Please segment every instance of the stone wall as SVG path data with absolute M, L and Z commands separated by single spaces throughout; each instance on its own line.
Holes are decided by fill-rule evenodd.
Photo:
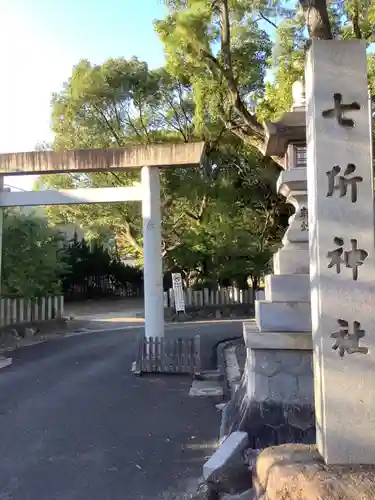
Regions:
M 258 449 L 270 445 L 292 442 L 315 443 L 314 397 L 312 361 L 312 353 L 308 351 L 276 350 L 258 350 L 248 349 L 247 363 L 248 379 L 247 387 L 249 406 L 246 429 L 253 447 Z
M 223 319 L 246 318 L 252 317 L 254 314 L 254 304 L 227 304 L 225 305 L 216 305 L 190 306 L 186 307 L 185 313 L 179 313 L 177 314 L 174 308 L 165 308 L 164 313 L 165 319 L 168 321 L 191 321 L 213 319 Z
M 313 370 L 312 363 L 312 351 L 259 349 L 248 349 L 246 364 L 249 376 L 248 386 L 249 398 L 259 402 L 268 401 L 281 402 L 285 404 L 314 404 Z
M 314 396 L 311 340 L 311 336 L 305 334 L 275 333 L 249 333 L 244 337 L 247 345 L 247 357 L 244 371 L 239 388 L 224 411 L 221 434 L 225 435 L 237 430 L 247 431 L 249 438 L 249 446 L 254 449 L 262 449 L 268 446 L 292 442 L 297 442 L 310 444 L 315 442 L 315 429 Z

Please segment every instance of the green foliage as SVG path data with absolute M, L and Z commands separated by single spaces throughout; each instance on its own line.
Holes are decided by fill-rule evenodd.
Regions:
M 125 287 L 131 290 L 141 289 L 143 280 L 141 271 L 139 269 L 124 265 L 120 260 L 107 249 L 97 243 L 90 245 L 84 240 L 78 241 L 76 233 L 74 237 L 65 248 L 64 261 L 67 265 L 67 271 L 63 273 L 62 278 L 63 289 L 65 297 L 72 298 L 78 294 L 79 298 L 85 298 L 104 295 L 111 293 L 115 293 L 116 289 Z
M 303 74 L 303 66 L 308 38 L 305 16 L 307 2 L 303 0 L 296 1 L 276 0 L 270 2 L 256 0 L 163 0 L 169 12 L 165 19 L 156 22 L 155 27 L 164 45 L 167 58 L 167 69 L 175 76 L 191 83 L 196 104 L 194 120 L 198 130 L 205 131 L 210 127 L 212 121 L 219 121 L 246 143 L 262 148 L 264 135 L 261 124 L 266 120 L 277 120 L 283 112 L 289 110 L 292 103 L 291 88 L 293 82 Z M 316 0 L 308 6 L 319 4 L 327 8 L 332 31 L 335 37 L 365 39 L 370 45 L 374 40 L 375 4 L 364 0 L 341 0 L 327 3 L 323 0 Z
M 251 120 L 240 104 L 245 104 L 252 110 L 254 97 L 263 92 L 267 62 L 271 52 L 271 43 L 265 30 L 261 29 L 253 17 L 250 1 L 213 2 L 209 0 L 165 1 L 169 9 L 168 17 L 155 23 L 155 28 L 164 44 L 167 58 L 166 70 L 176 77 L 192 84 L 195 106 L 195 123 L 197 131 L 206 133 L 212 122 L 220 122 L 235 131 L 239 120 L 248 126 Z
M 53 120 L 55 136 L 54 148 L 71 147 L 97 147 L 166 141 L 188 141 L 203 137 L 211 140 L 211 147 L 218 152 L 219 167 L 213 174 L 204 169 L 178 168 L 161 171 L 161 191 L 163 218 L 163 254 L 166 268 L 178 265 L 186 270 L 192 284 L 205 280 L 215 281 L 238 275 L 244 281 L 249 273 L 261 273 L 258 254 L 262 253 L 264 262 L 268 260 L 279 229 L 280 217 L 277 212 L 280 202 L 274 191 L 277 169 L 267 168 L 261 156 L 253 149 L 247 149 L 217 121 L 208 120 L 203 135 L 199 135 L 193 124 L 195 110 L 193 86 L 184 78 L 178 79 L 164 70 L 148 71 L 145 64 L 135 59 L 129 60 L 109 60 L 101 66 L 92 66 L 86 61 L 79 63 L 62 91 L 53 98 Z M 84 229 L 88 239 L 113 238 L 119 257 L 134 256 L 142 263 L 142 225 L 140 203 L 116 203 L 104 205 L 75 205 L 48 208 L 50 221 L 55 224 L 75 223 Z M 66 188 L 110 186 L 130 186 L 139 180 L 139 172 L 100 173 L 41 176 L 38 187 Z M 264 235 L 257 234 L 258 228 L 263 228 Z
M 61 294 L 60 274 L 68 268 L 63 262 L 62 237 L 59 232 L 49 227 L 46 220 L 31 214 L 30 215 L 14 210 L 5 210 L 3 224 L 2 286 L 2 296 L 9 297 L 20 297 L 29 298 Z

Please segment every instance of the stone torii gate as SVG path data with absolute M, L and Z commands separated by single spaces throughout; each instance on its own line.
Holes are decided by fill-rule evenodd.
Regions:
M 144 264 L 145 337 L 164 337 L 164 316 L 161 238 L 160 168 L 187 167 L 196 167 L 201 163 L 205 150 L 203 141 L 184 144 L 158 144 L 142 146 L 131 146 L 113 149 L 98 149 L 64 150 L 60 152 L 42 151 L 0 154 L 0 208 L 16 206 L 39 206 L 73 204 L 110 203 L 125 201 L 142 201 Z M 66 190 L 48 190 L 29 192 L 9 192 L 3 190 L 3 176 L 22 175 L 36 175 L 75 172 L 110 172 L 141 168 L 141 183 L 133 187 L 115 188 L 93 188 Z

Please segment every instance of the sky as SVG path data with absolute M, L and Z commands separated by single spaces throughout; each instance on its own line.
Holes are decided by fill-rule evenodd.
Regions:
M 134 55 L 148 63 L 151 68 L 161 66 L 164 60 L 163 47 L 153 30 L 153 19 L 163 19 L 166 12 L 161 0 L 0 0 L 1 23 L 0 38 L 0 66 L 2 70 L 2 76 L 0 80 L 0 153 L 34 150 L 37 143 L 51 140 L 50 123 L 50 101 L 52 93 L 60 90 L 71 74 L 72 67 L 83 57 L 94 63 L 100 63 L 110 57 L 121 57 L 130 58 Z M 23 189 L 32 189 L 33 179 L 29 176 L 16 176 L 4 179 L 6 184 Z

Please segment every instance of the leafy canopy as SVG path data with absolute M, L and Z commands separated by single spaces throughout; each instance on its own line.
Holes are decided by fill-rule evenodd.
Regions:
M 50 227 L 45 219 L 31 214 L 25 214 L 18 210 L 9 210 L 4 211 L 3 230 L 2 273 L 2 296 L 9 297 L 19 297 L 30 298 L 61 294 L 60 275 L 68 269 L 63 260 L 63 238 L 60 232 Z

